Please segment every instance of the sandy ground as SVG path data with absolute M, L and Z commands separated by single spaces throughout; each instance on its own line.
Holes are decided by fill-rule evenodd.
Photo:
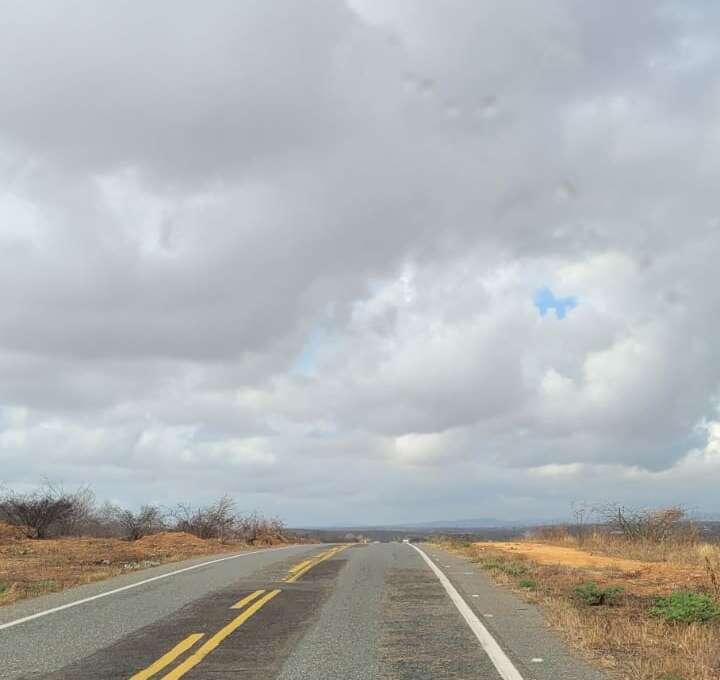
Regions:
M 134 542 L 104 538 L 67 538 L 40 540 L 27 540 L 17 528 L 0 524 L 0 605 L 99 580 L 120 574 L 198 556 L 228 552 L 240 552 L 251 547 L 241 542 L 220 543 L 216 540 L 204 540 L 183 532 L 165 532 L 148 536 Z
M 473 544 L 478 548 L 504 553 L 510 556 L 526 558 L 543 565 L 556 565 L 578 570 L 602 583 L 622 581 L 627 591 L 642 595 L 662 594 L 678 588 L 692 588 L 707 581 L 707 575 L 704 570 L 689 566 L 671 563 L 646 562 L 596 554 L 574 548 L 522 541 L 523 542 L 480 542 Z

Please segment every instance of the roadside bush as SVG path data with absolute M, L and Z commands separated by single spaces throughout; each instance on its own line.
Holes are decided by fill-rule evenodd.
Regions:
M 654 605 L 649 612 L 651 616 L 661 618 L 668 622 L 697 623 L 703 623 L 714 620 L 720 619 L 720 604 L 708 595 L 687 591 L 678 591 L 667 596 L 657 598 Z
M 253 544 L 265 538 L 274 538 L 281 539 L 284 537 L 285 529 L 283 522 L 276 518 L 267 518 L 255 511 L 239 517 L 238 524 L 240 537 L 248 543 Z
M 122 530 L 123 536 L 126 540 L 133 541 L 138 540 L 144 536 L 162 530 L 164 526 L 162 512 L 156 506 L 144 505 L 136 514 L 129 510 L 120 510 L 117 517 L 117 520 Z
M 77 506 L 74 497 L 47 484 L 42 489 L 33 493 L 23 494 L 18 494 L 12 491 L 6 491 L 0 498 L 0 519 L 8 523 L 22 528 L 27 538 L 38 539 L 47 538 L 51 531 L 72 518 Z
M 684 508 L 677 506 L 655 509 L 635 509 L 613 504 L 597 509 L 598 514 L 603 518 L 610 530 L 630 540 L 662 543 L 671 540 L 681 540 L 692 541 L 697 539 L 697 528 L 687 520 L 687 513 Z
M 96 496 L 92 489 L 87 485 L 79 488 L 72 493 L 66 494 L 60 489 L 57 493 L 66 497 L 72 502 L 73 506 L 72 511 L 65 517 L 58 521 L 54 528 L 54 533 L 60 536 L 80 536 L 88 534 L 92 526 L 96 520 Z
M 175 521 L 175 529 L 191 534 L 203 539 L 215 538 L 223 541 L 233 536 L 237 531 L 239 521 L 236 514 L 234 502 L 230 496 L 226 495 L 210 505 L 195 508 L 188 504 L 180 504 L 170 512 Z
M 528 590 L 535 590 L 537 587 L 537 582 L 531 579 L 521 579 L 518 584 L 520 588 Z
M 586 604 L 592 606 L 610 605 L 615 603 L 619 595 L 623 592 L 623 588 L 619 587 L 600 588 L 598 585 L 592 582 L 589 582 L 575 587 L 573 591 L 577 598 L 578 598 Z

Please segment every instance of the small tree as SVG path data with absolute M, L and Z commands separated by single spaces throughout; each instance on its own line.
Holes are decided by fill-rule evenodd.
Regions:
M 0 517 L 9 523 L 23 528 L 27 538 L 42 539 L 47 537 L 50 531 L 71 518 L 76 510 L 77 504 L 73 496 L 66 494 L 47 483 L 42 489 L 33 493 L 19 494 L 12 491 L 5 492 L 0 498 Z
M 175 521 L 175 529 L 189 533 L 203 539 L 216 538 L 222 541 L 232 536 L 236 533 L 238 519 L 235 510 L 235 503 L 229 495 L 225 495 L 210 505 L 195 508 L 188 504 L 179 504 L 171 513 Z
M 138 540 L 144 536 L 161 530 L 164 526 L 162 513 L 157 506 L 143 505 L 136 514 L 129 510 L 120 510 L 117 519 L 125 538 L 130 541 Z
M 655 509 L 633 509 L 618 505 L 610 505 L 599 509 L 599 513 L 611 529 L 628 539 L 641 540 L 654 543 L 662 543 L 681 536 L 687 537 L 693 534 L 693 527 L 687 522 L 685 510 L 678 506 Z
M 64 536 L 71 535 L 79 536 L 85 535 L 92 530 L 96 520 L 96 497 L 94 491 L 87 485 L 81 487 L 67 497 L 73 501 L 73 510 L 67 517 L 58 522 L 57 527 L 57 533 Z M 61 495 L 65 495 L 60 491 Z

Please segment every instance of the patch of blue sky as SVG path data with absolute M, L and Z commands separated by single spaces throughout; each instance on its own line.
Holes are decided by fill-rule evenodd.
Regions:
M 318 327 L 311 332 L 308 336 L 299 355 L 294 360 L 290 368 L 291 375 L 306 376 L 313 375 L 317 367 L 320 355 L 325 347 L 328 343 L 328 337 L 324 328 Z
M 545 287 L 538 290 L 535 295 L 534 302 L 539 311 L 540 315 L 544 317 L 549 310 L 554 310 L 557 319 L 563 320 L 569 311 L 577 307 L 578 303 L 577 298 L 572 296 L 562 298 L 556 297 L 549 287 Z

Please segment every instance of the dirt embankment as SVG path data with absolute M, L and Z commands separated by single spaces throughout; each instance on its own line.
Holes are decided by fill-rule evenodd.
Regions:
M 164 532 L 147 536 L 135 542 L 106 538 L 65 538 L 41 540 L 26 539 L 21 529 L 0 523 L 0 605 L 43 594 L 149 567 L 199 556 L 240 551 L 282 543 L 284 539 L 268 538 L 257 542 L 255 547 L 239 541 L 223 542 L 213 539 L 201 539 L 183 532 Z

